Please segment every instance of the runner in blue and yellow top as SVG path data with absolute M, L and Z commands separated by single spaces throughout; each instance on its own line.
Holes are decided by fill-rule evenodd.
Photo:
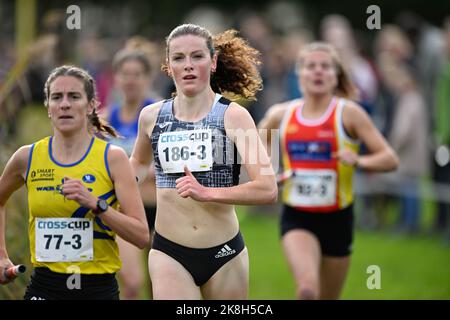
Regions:
M 300 53 L 297 70 L 304 98 L 273 105 L 259 124 L 259 129 L 280 129 L 282 159 L 284 168 L 279 181 L 284 181 L 283 200 L 284 204 L 281 217 L 281 231 L 283 248 L 295 279 L 298 299 L 338 299 L 349 267 L 353 232 L 353 209 L 352 178 L 355 167 L 373 171 L 387 171 L 395 169 L 398 161 L 396 155 L 375 127 L 368 116 L 359 105 L 349 100 L 356 92 L 333 47 L 324 43 L 311 43 Z M 358 156 L 359 142 L 365 143 L 369 151 L 368 155 Z
M 143 247 L 149 242 L 149 233 L 135 178 L 132 173 L 126 154 L 121 148 L 111 146 L 104 141 L 94 137 L 94 133 L 115 135 L 114 129 L 98 119 L 96 112 L 95 86 L 92 79 L 84 70 L 70 66 L 62 66 L 52 71 L 45 85 L 46 103 L 54 130 L 54 135 L 19 149 L 9 161 L 0 179 L 0 221 L 4 221 L 6 202 L 12 193 L 25 183 L 28 190 L 30 247 L 32 264 L 35 268 L 25 294 L 25 299 L 118 299 L 119 295 L 115 274 L 121 267 L 115 234 L 139 247 Z M 5 239 L 5 222 L 0 225 L 0 272 L 13 265 L 7 254 Z M 80 273 L 79 280 L 69 285 L 69 277 L 74 273 Z M 8 283 L 9 279 L 0 279 L 2 284 Z M 121 213 L 115 209 L 120 202 Z
M 32 264 L 36 267 L 45 267 L 55 272 L 65 273 L 69 267 L 74 265 L 80 268 L 81 273 L 88 274 L 113 273 L 119 270 L 121 266 L 114 232 L 97 216 L 88 208 L 82 206 L 75 201 L 68 201 L 64 195 L 62 187 L 66 179 L 78 179 L 94 195 L 107 201 L 109 205 L 116 209 L 118 203 L 113 184 L 109 172 L 107 157 L 109 146 L 106 142 L 93 137 L 84 156 L 76 162 L 64 164 L 55 159 L 52 154 L 54 148 L 53 137 L 48 137 L 32 145 L 29 158 L 30 165 L 27 171 L 26 184 L 28 191 L 30 248 Z M 77 225 L 82 227 L 74 229 Z

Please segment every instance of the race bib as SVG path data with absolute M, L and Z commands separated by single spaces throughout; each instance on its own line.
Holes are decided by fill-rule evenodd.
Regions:
M 179 173 L 184 172 L 184 166 L 187 166 L 189 170 L 194 172 L 203 171 L 208 171 L 212 169 L 213 162 L 212 137 L 212 131 L 209 129 L 195 129 L 197 130 L 181 131 L 167 132 L 160 134 L 158 142 L 158 150 L 160 163 L 164 173 Z
M 290 197 L 291 205 L 296 206 L 318 207 L 319 206 L 331 206 L 336 204 L 336 172 L 333 170 L 320 169 L 322 170 L 309 170 L 306 169 L 302 170 L 296 170 L 293 178 L 292 179 L 292 187 L 290 191 Z
M 36 260 L 40 262 L 70 262 L 89 261 L 93 260 L 93 223 L 92 219 L 82 218 L 36 218 L 35 225 L 35 250 Z

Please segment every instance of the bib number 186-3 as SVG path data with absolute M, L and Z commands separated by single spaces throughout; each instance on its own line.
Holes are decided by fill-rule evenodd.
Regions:
M 164 172 L 167 173 L 180 173 L 184 172 L 184 167 L 187 166 L 189 170 L 194 172 L 199 171 L 207 171 L 211 170 L 213 162 L 212 139 L 212 134 L 210 129 L 196 129 L 196 130 L 165 132 L 160 135 L 158 143 L 158 147 L 159 159 Z

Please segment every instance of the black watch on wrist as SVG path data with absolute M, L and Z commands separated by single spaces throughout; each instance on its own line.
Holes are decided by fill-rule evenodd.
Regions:
M 102 199 L 98 199 L 96 209 L 92 210 L 93 213 L 96 214 L 96 215 L 104 212 L 107 211 L 109 206 L 106 200 Z

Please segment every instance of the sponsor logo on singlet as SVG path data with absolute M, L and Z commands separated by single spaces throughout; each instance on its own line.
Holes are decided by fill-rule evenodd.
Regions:
M 54 173 L 55 169 L 35 169 L 37 170 L 32 170 L 30 174 L 31 182 L 42 181 L 53 181 L 54 179 Z

